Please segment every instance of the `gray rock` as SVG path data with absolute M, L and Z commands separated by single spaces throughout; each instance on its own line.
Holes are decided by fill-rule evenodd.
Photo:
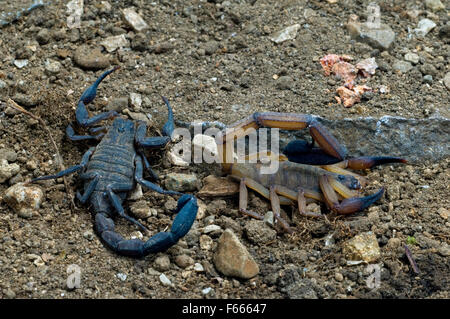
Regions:
M 204 46 L 205 54 L 207 55 L 211 55 L 215 53 L 219 48 L 219 43 L 216 41 L 208 41 Z
M 195 174 L 170 173 L 166 175 L 165 183 L 167 190 L 173 190 L 182 192 L 187 191 L 192 191 L 200 189 L 200 182 Z
M 386 50 L 389 48 L 395 39 L 395 34 L 389 26 L 381 23 L 379 28 L 370 28 L 367 24 L 363 23 L 354 22 L 350 22 L 347 24 L 347 28 L 353 38 L 361 42 L 366 43 L 375 48 Z
M 48 60 L 48 58 L 45 62 L 45 70 L 48 75 L 53 75 L 59 73 L 62 67 L 61 63 L 57 61 L 53 60 Z
M 139 14 L 137 14 L 135 10 L 131 8 L 127 8 L 122 11 L 124 21 L 133 28 L 134 31 L 139 32 L 143 31 L 147 29 L 148 29 L 148 25 Z
M 450 89 L 450 72 L 447 72 L 443 79 L 443 82 L 445 86 L 449 91 Z
M 165 274 L 161 274 L 159 277 L 161 283 L 165 286 L 174 286 L 174 285 L 171 281 Z
M 31 107 L 37 105 L 40 101 L 41 96 L 39 94 L 35 94 L 32 96 L 25 94 L 20 93 L 16 93 L 13 97 L 12 99 L 18 104 L 21 106 L 27 107 Z
M 318 299 L 318 297 L 314 288 L 314 284 L 308 279 L 301 279 L 286 287 L 286 292 L 289 298 L 292 299 Z
M 436 25 L 432 20 L 424 18 L 425 19 L 420 20 L 416 29 L 414 29 L 415 34 L 421 37 L 425 37 Z
M 113 52 L 119 48 L 128 47 L 130 46 L 130 43 L 126 38 L 124 34 L 120 34 L 122 35 L 113 36 L 105 38 L 104 40 L 100 42 L 101 45 L 105 47 L 105 48 L 109 53 Z
M 10 165 L 6 159 L 1 159 L 0 162 L 0 183 L 3 183 L 18 173 L 19 173 L 20 169 L 19 165 L 14 163 Z
M 450 38 L 450 23 L 445 24 L 447 25 L 442 26 L 439 30 L 439 37 L 444 39 L 445 37 L 446 39 Z
M 130 206 L 130 210 L 134 216 L 140 219 L 145 219 L 151 216 L 152 215 L 150 209 L 150 208 L 145 200 L 141 200 L 134 203 Z
M 264 221 L 255 220 L 251 220 L 247 222 L 244 229 L 248 239 L 257 244 L 261 244 L 263 245 L 269 242 L 274 240 L 276 237 L 276 231 L 268 226 Z
M 425 0 L 425 4 L 426 8 L 434 12 L 437 11 L 444 9 L 446 8 L 440 0 Z
M 92 231 L 88 230 L 83 233 L 83 237 L 89 241 L 92 241 L 94 239 L 94 235 Z
M 285 41 L 295 39 L 297 32 L 300 28 L 300 24 L 295 24 L 279 31 L 273 34 L 269 37 L 273 42 L 277 43 L 281 43 Z
M 421 71 L 423 75 L 430 75 L 434 76 L 437 75 L 438 71 L 437 70 L 432 64 L 428 63 L 426 63 L 420 67 L 420 71 Z
M 400 117 L 384 116 L 378 119 L 371 117 L 363 117 L 352 119 L 345 118 L 341 120 L 330 120 L 317 117 L 315 118 L 326 127 L 338 140 L 341 144 L 346 146 L 348 153 L 352 156 L 362 156 L 366 155 L 381 156 L 396 156 L 405 158 L 411 163 L 421 163 L 426 160 L 438 161 L 450 156 L 450 119 L 441 117 L 433 117 L 425 119 L 409 119 Z M 296 132 L 286 132 L 291 136 L 288 141 L 292 140 L 294 137 L 304 139 L 309 137 L 307 132 L 301 131 Z M 280 142 L 281 149 L 285 146 Z
M 433 78 L 432 75 L 426 75 L 423 77 L 423 81 L 426 83 L 431 84 L 433 82 Z
M 24 67 L 29 64 L 27 63 L 30 62 L 26 59 L 17 59 L 13 61 L 14 65 L 18 68 L 20 69 Z
M 394 70 L 404 74 L 411 70 L 413 67 L 411 63 L 410 62 L 402 61 L 397 61 L 393 64 L 393 68 Z
M 40 45 L 42 45 L 47 44 L 50 40 L 51 36 L 49 30 L 45 28 L 43 28 L 37 33 L 36 38 L 36 39 Z
M 129 99 L 129 103 L 132 108 L 136 111 L 140 111 L 141 109 L 142 101 L 142 97 L 140 94 L 136 93 L 130 93 Z
M 125 281 L 127 279 L 127 275 L 123 273 L 118 273 L 117 272 L 116 277 L 122 281 Z
M 276 83 L 276 88 L 282 90 L 291 89 L 294 84 L 292 77 L 288 76 L 282 76 L 280 77 L 279 77 Z
M 2 80 L 0 80 L 0 93 L 4 88 L 5 90 L 8 86 L 6 82 Z
M 102 54 L 100 48 L 90 48 L 86 45 L 82 45 L 75 51 L 74 58 L 75 63 L 81 67 L 86 69 L 95 70 L 107 68 L 110 64 L 110 60 L 108 56 Z
M 404 57 L 406 61 L 410 62 L 414 64 L 417 64 L 418 63 L 420 59 L 418 55 L 414 53 L 409 52 L 407 53 L 406 53 Z
M 106 110 L 113 110 L 118 112 L 122 112 L 124 109 L 128 107 L 129 99 L 128 97 L 120 97 L 116 98 L 113 98 L 108 104 L 106 108 Z
M 166 255 L 162 255 L 158 257 L 157 257 L 154 263 L 154 268 L 159 271 L 163 272 L 169 270 L 170 266 L 170 260 L 168 256 Z
M 17 160 L 17 154 L 14 150 L 5 148 L 1 149 L 0 150 L 0 160 L 6 159 L 9 163 L 14 162 Z

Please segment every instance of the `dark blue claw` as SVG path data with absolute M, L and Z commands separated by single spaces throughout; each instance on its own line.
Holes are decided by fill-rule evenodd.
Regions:
M 69 139 L 73 141 L 86 140 L 92 139 L 97 140 L 104 136 L 105 135 L 104 133 L 100 133 L 97 135 L 75 135 L 75 132 L 71 125 L 69 124 L 66 129 L 66 134 Z
M 184 195 L 178 200 L 177 214 L 172 225 L 170 232 L 161 232 L 156 234 L 145 242 L 138 239 L 127 240 L 114 231 L 114 223 L 110 218 L 101 213 L 96 214 L 96 229 L 100 236 L 107 246 L 119 254 L 134 257 L 143 257 L 151 253 L 155 253 L 165 251 L 178 242 L 178 240 L 187 234 L 196 218 L 198 207 L 196 198 L 191 195 Z
M 171 137 L 175 127 L 174 122 L 173 112 L 168 100 L 166 97 L 162 96 L 162 98 L 168 109 L 168 120 L 163 127 L 162 132 L 163 130 L 163 135 Z
M 80 98 L 76 111 L 76 118 L 79 125 L 86 127 L 97 123 L 102 120 L 113 117 L 118 115 L 118 113 L 114 111 L 104 112 L 90 118 L 86 105 L 93 101 L 95 99 L 98 86 L 105 77 L 120 68 L 117 65 L 116 67 L 103 73 L 91 86 L 86 89 Z

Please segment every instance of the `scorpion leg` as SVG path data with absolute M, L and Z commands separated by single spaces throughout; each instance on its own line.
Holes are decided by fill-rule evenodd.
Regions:
M 42 180 L 55 179 L 78 171 L 82 169 L 86 166 L 88 162 L 90 157 L 94 151 L 96 147 L 92 147 L 88 149 L 83 156 L 81 161 L 80 164 L 70 167 L 53 175 L 44 176 L 32 179 L 31 182 L 34 182 Z
M 263 216 L 255 212 L 247 210 L 248 202 L 248 192 L 247 187 L 255 191 L 267 199 L 270 199 L 270 191 L 265 187 L 261 184 L 250 178 L 246 177 L 241 179 L 240 179 L 239 202 L 239 211 L 244 214 L 252 217 L 258 219 L 262 220 Z M 293 202 L 284 196 L 279 198 L 282 205 L 288 205 Z
M 347 198 L 340 202 L 340 203 L 331 183 L 330 180 L 332 177 L 324 175 L 319 177 L 319 184 L 323 194 L 326 203 L 330 209 L 339 214 L 349 214 L 364 210 L 365 209 L 381 198 L 384 192 L 384 188 L 382 188 L 377 192 L 371 195 L 364 197 L 355 197 Z
M 107 191 L 106 191 L 110 200 L 118 215 L 122 217 L 141 228 L 143 230 L 147 232 L 148 232 L 147 228 L 144 226 L 139 222 L 130 216 L 126 214 L 121 204 L 121 200 L 120 199 L 114 192 L 115 191 L 119 191 L 121 192 L 128 191 L 132 190 L 133 186 L 133 184 L 124 183 L 122 184 L 118 184 L 110 185 L 107 187 Z
M 319 213 L 309 212 L 306 211 L 306 202 L 305 193 L 303 189 L 301 188 L 299 188 L 297 194 L 297 200 L 299 212 L 302 215 L 306 217 L 323 217 L 323 215 Z
M 174 220 L 170 231 L 157 233 L 145 242 L 137 239 L 126 240 L 114 230 L 115 225 L 111 218 L 99 212 L 95 217 L 96 223 L 96 229 L 102 239 L 111 249 L 120 254 L 135 257 L 142 257 L 152 253 L 162 252 L 177 243 L 179 239 L 186 235 L 195 220 L 198 209 L 196 198 L 191 195 L 184 195 L 179 199 L 176 211 L 177 215 Z
M 182 193 L 176 191 L 166 190 L 163 189 L 159 186 L 153 183 L 143 179 L 143 169 L 142 160 L 140 156 L 136 156 L 135 161 L 135 180 L 140 184 L 143 186 L 148 188 L 161 194 L 172 195 L 182 195 Z
M 90 182 L 86 188 L 85 192 L 82 196 L 81 194 L 78 190 L 76 194 L 78 200 L 83 204 L 85 204 L 87 200 L 88 200 L 98 183 L 100 177 L 96 174 L 95 176 Z
M 277 186 L 271 186 L 270 189 L 270 198 L 272 210 L 276 219 L 280 224 L 285 231 L 289 233 L 293 233 L 293 231 L 289 225 L 280 215 L 280 201 L 279 197 L 277 193 Z
M 159 180 L 159 176 L 153 171 L 147 158 L 144 153 L 145 152 L 139 151 L 136 152 L 141 156 L 141 157 L 146 170 L 150 173 L 152 180 L 156 181 Z

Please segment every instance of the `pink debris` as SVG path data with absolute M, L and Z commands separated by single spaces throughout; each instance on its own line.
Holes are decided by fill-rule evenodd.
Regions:
M 363 85 L 362 86 L 358 85 L 353 88 L 353 90 L 347 88 L 343 86 L 339 87 L 337 91 L 339 98 L 337 98 L 338 103 L 341 102 L 346 107 L 350 107 L 359 102 L 363 93 L 367 91 L 371 91 L 372 90 L 370 87 Z
M 345 83 L 344 82 L 344 86 L 349 88 L 352 89 L 354 85 L 354 80 L 356 79 L 358 70 L 351 64 L 347 62 L 338 62 L 332 66 L 332 73 L 334 73 L 338 79 L 342 79 Z
M 326 76 L 333 74 L 338 78 L 344 81 L 344 85 L 338 88 L 337 91 L 339 97 L 335 97 L 339 104 L 342 103 L 345 107 L 349 107 L 360 101 L 362 94 L 366 91 L 371 91 L 372 89 L 366 86 L 355 85 L 355 81 L 359 73 L 363 77 L 369 77 L 375 74 L 375 71 L 378 66 L 375 61 L 375 58 L 369 58 L 358 62 L 355 66 L 347 61 L 353 60 L 350 56 L 343 55 L 329 54 L 320 59 L 320 62 L 324 70 Z
M 353 59 L 349 56 L 345 55 L 341 56 L 334 54 L 330 54 L 325 56 L 319 60 L 325 72 L 325 75 L 328 76 L 331 74 L 333 65 L 339 62 L 344 62 L 352 60 Z

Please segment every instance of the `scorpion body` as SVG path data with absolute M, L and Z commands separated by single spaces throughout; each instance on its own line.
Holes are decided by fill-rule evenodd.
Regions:
M 80 177 L 84 182 L 84 194 L 77 193 L 77 197 L 81 203 L 89 203 L 95 215 L 95 227 L 97 232 L 106 245 L 119 254 L 136 257 L 142 257 L 149 254 L 164 251 L 173 245 L 189 231 L 196 217 L 198 208 L 195 196 L 162 189 L 157 185 L 143 178 L 143 165 L 150 172 L 153 178 L 157 180 L 157 175 L 152 171 L 146 158 L 140 148 L 162 148 L 169 142 L 174 127 L 172 110 L 166 98 L 162 97 L 168 108 L 169 118 L 163 129 L 163 137 L 145 137 L 147 127 L 144 122 L 136 122 L 118 117 L 114 111 L 99 114 L 93 117 L 89 117 L 86 105 L 95 98 L 97 87 L 104 78 L 118 68 L 114 68 L 103 73 L 81 96 L 76 112 L 77 123 L 83 127 L 87 127 L 107 118 L 116 117 L 110 127 L 95 127 L 90 129 L 91 134 L 107 129 L 106 134 L 102 133 L 95 135 L 75 135 L 73 128 L 69 125 L 66 130 L 68 137 L 72 140 L 97 139 L 102 138 L 97 147 L 91 147 L 83 156 L 80 164 L 69 168 L 54 175 L 35 178 L 32 182 L 42 180 L 58 178 L 62 176 L 82 170 Z M 115 231 L 113 219 L 117 214 L 145 230 L 144 226 L 133 218 L 126 214 L 122 205 L 129 191 L 134 189 L 136 182 L 147 188 L 160 193 L 170 195 L 181 195 L 176 209 L 177 215 L 174 220 L 170 231 L 157 233 L 145 242 L 138 239 L 127 240 Z

